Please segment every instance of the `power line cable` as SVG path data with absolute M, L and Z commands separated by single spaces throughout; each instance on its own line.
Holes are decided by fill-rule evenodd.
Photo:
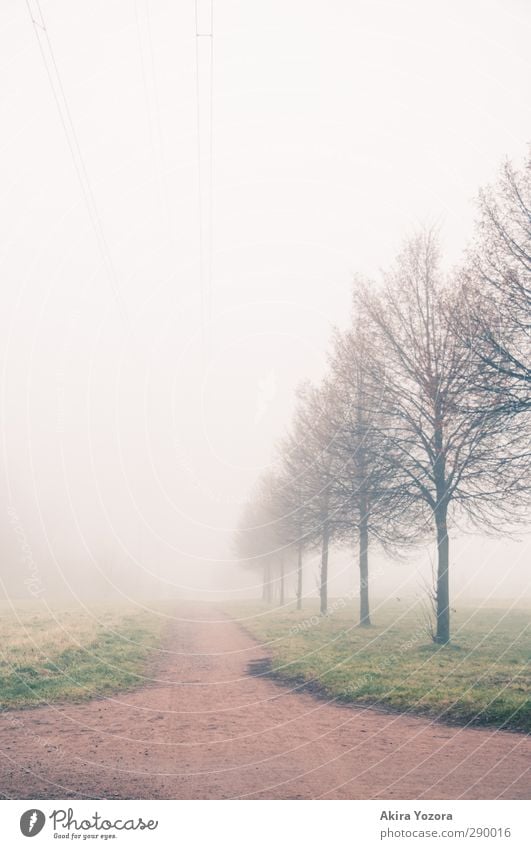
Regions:
M 156 175 L 159 189 L 160 199 L 165 208 L 169 240 L 172 241 L 172 231 L 170 205 L 165 177 L 165 163 L 163 137 L 158 92 L 157 78 L 149 6 L 149 0 L 142 0 L 143 16 L 140 12 L 141 0 L 135 0 L 135 9 L 138 35 L 140 58 L 145 97 L 150 139 L 153 154 L 158 160 L 158 170 Z M 156 116 L 156 133 L 153 128 L 153 111 Z M 151 88 L 148 83 L 148 63 L 150 68 Z M 146 39 L 142 36 L 143 23 L 145 27 Z M 149 64 L 146 60 L 145 53 L 149 54 Z
M 61 77 L 52 44 L 39 0 L 26 0 L 29 15 L 33 25 L 41 55 L 74 165 L 82 191 L 88 213 L 114 294 L 125 322 L 129 324 L 126 307 L 121 293 L 118 277 L 106 237 L 102 225 L 91 184 Z
M 213 295 L 212 288 L 213 248 L 213 99 L 214 31 L 213 0 L 195 0 L 196 48 L 196 80 L 197 126 L 198 191 L 201 313 L 201 324 L 204 355 L 207 347 L 207 326 L 211 321 Z M 202 108 L 202 102 L 205 98 L 208 105 L 206 109 Z

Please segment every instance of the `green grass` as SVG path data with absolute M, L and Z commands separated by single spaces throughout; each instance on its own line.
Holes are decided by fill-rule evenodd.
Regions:
M 316 604 L 309 602 L 305 611 L 297 612 L 292 604 L 280 611 L 249 603 L 233 603 L 228 611 L 250 633 L 260 641 L 272 658 L 271 674 L 293 685 L 302 685 L 329 698 L 427 715 L 461 723 L 486 724 L 521 731 L 531 731 L 530 670 L 530 610 L 521 606 L 500 608 L 462 607 L 453 614 L 453 641 L 447 646 L 438 646 L 429 639 L 420 606 L 406 601 L 373 605 L 375 626 L 365 629 L 355 627 L 356 613 L 353 604 L 331 600 L 332 615 L 320 618 Z
M 139 611 L 123 605 L 110 608 L 99 605 L 90 609 L 55 609 L 50 612 L 40 605 L 19 605 L 14 611 L 4 605 L 0 609 L 0 709 L 23 707 L 63 700 L 80 700 L 108 695 L 119 690 L 130 689 L 142 683 L 148 659 L 153 649 L 159 644 L 165 619 L 155 614 Z

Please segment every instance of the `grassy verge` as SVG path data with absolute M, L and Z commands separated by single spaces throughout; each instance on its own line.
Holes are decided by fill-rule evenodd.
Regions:
M 367 629 L 355 628 L 356 613 L 352 604 L 332 602 L 333 616 L 319 617 L 316 604 L 308 602 L 306 611 L 298 612 L 290 605 L 280 612 L 248 603 L 233 604 L 228 612 L 248 631 L 260 641 L 272 657 L 272 674 L 291 684 L 307 686 L 327 697 L 344 702 L 360 703 L 428 715 L 462 723 L 488 724 L 520 731 L 531 731 L 530 670 L 530 610 L 523 608 L 462 608 L 453 615 L 453 642 L 445 647 L 435 645 L 427 635 L 420 607 L 404 601 L 380 604 L 375 617 L 377 625 Z
M 57 609 L 50 612 L 43 607 L 22 605 L 14 610 L 0 607 L 0 709 L 29 706 L 61 700 L 80 700 L 102 696 L 141 684 L 150 652 L 160 643 L 165 620 L 154 613 L 143 612 L 122 605 L 114 608 L 99 606 L 89 609 Z

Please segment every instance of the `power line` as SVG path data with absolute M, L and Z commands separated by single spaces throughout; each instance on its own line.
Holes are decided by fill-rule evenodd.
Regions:
M 102 225 L 91 184 L 74 124 L 53 48 L 39 0 L 26 0 L 29 15 L 33 25 L 41 55 L 74 165 L 82 191 L 88 213 L 114 293 L 124 320 L 128 324 L 127 310 L 121 294 L 118 278 Z
M 149 0 L 142 0 L 143 16 L 140 15 L 141 0 L 135 0 L 135 9 L 138 35 L 140 58 L 145 97 L 150 139 L 153 155 L 158 157 L 158 168 L 157 179 L 159 188 L 160 200 L 165 208 L 166 214 L 169 240 L 172 241 L 172 231 L 170 207 L 167 186 L 164 176 L 165 172 L 165 163 L 163 137 L 158 92 L 157 78 L 149 6 Z M 151 82 L 151 90 L 148 81 L 147 62 L 144 55 L 145 52 L 149 54 L 149 62 Z M 153 128 L 153 110 L 156 115 L 156 134 Z M 144 23 L 147 39 L 141 36 Z M 146 52 L 144 42 L 148 42 Z
M 201 320 L 203 347 L 206 352 L 207 326 L 211 321 L 213 295 L 212 288 L 213 218 L 213 61 L 214 30 L 213 0 L 195 0 L 196 50 L 197 141 L 200 273 Z M 202 100 L 207 100 L 207 109 L 202 108 Z

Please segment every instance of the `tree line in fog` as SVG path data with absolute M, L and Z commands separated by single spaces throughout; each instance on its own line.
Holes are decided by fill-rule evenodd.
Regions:
M 508 533 L 525 518 L 529 503 L 531 376 L 531 157 L 520 171 L 507 162 L 494 185 L 480 192 L 475 235 L 460 267 L 447 274 L 442 271 L 441 250 L 436 232 L 428 229 L 408 238 L 391 268 L 377 281 L 358 278 L 353 285 L 351 322 L 345 331 L 336 331 L 330 344 L 328 371 L 318 386 L 307 382 L 298 389 L 296 408 L 289 432 L 279 444 L 275 464 L 258 481 L 243 510 L 236 536 L 236 552 L 245 566 L 261 571 L 264 602 L 285 603 L 286 574 L 295 572 L 297 607 L 301 609 L 305 592 L 304 565 L 307 555 L 319 552 L 320 613 L 328 613 L 328 564 L 331 545 L 352 548 L 359 566 L 359 625 L 371 625 L 369 555 L 378 546 L 392 556 L 433 539 L 437 552 L 436 573 L 431 591 L 433 640 L 445 644 L 451 639 L 449 582 L 451 530 L 459 520 L 461 527 Z

